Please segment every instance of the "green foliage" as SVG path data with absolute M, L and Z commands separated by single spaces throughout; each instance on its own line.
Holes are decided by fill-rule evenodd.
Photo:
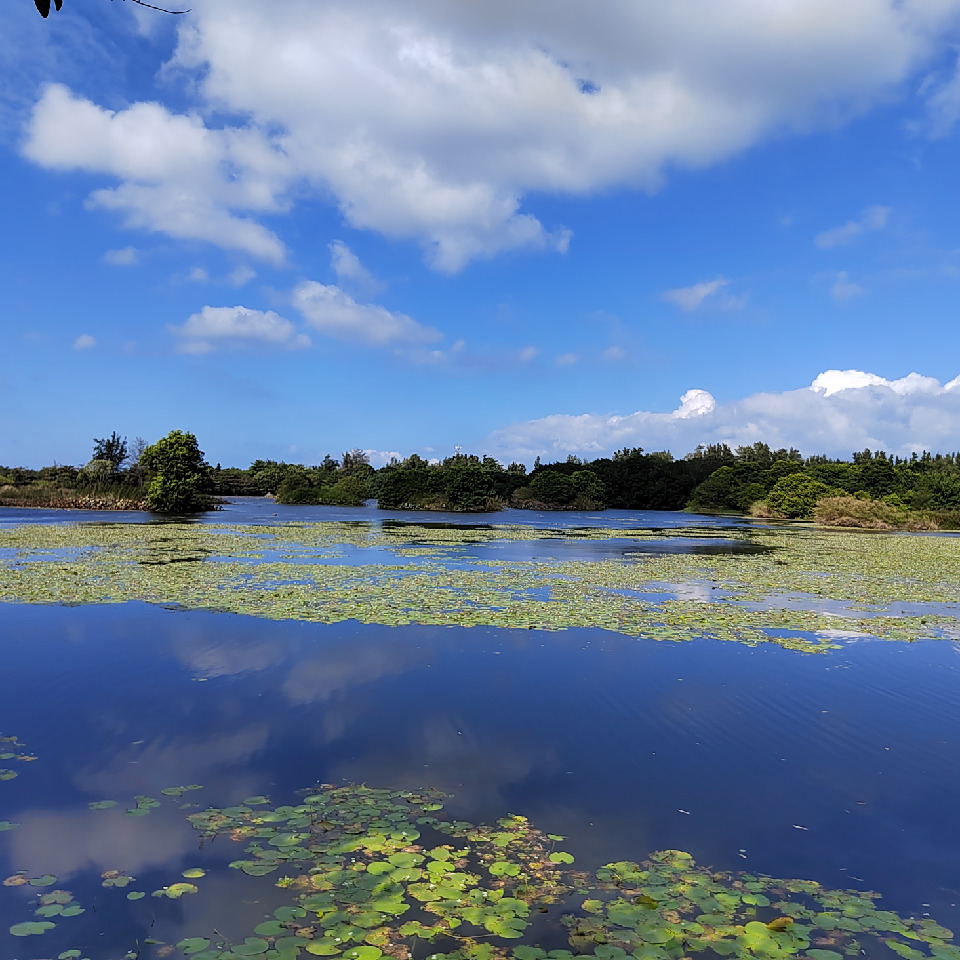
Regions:
M 767 504 L 776 513 L 788 519 L 810 519 L 813 515 L 817 502 L 822 498 L 836 495 L 839 492 L 822 482 L 802 473 L 793 473 L 777 481 L 767 496 Z
M 210 508 L 210 499 L 207 493 L 209 486 L 209 468 L 193 434 L 175 430 L 143 451 L 140 461 L 152 474 L 148 490 L 148 503 L 150 511 L 166 514 L 198 512 Z
M 128 449 L 126 438 L 121 439 L 114 430 L 110 437 L 104 438 L 94 438 L 94 446 L 91 461 L 108 461 L 111 466 L 111 472 L 115 474 L 119 473 L 124 463 L 128 458 Z
M 187 817 L 205 840 L 226 836 L 246 848 L 229 866 L 251 878 L 282 873 L 275 885 L 296 898 L 253 926 L 252 934 L 231 942 L 221 937 L 212 951 L 207 937 L 190 937 L 177 944 L 185 953 L 210 959 L 240 956 L 339 956 L 346 960 L 380 960 L 384 957 L 418 955 L 441 946 L 443 960 L 572 960 L 576 955 L 599 960 L 667 960 L 692 955 L 831 960 L 873 953 L 882 944 L 908 960 L 960 960 L 952 932 L 931 918 L 909 919 L 875 905 L 879 895 L 870 891 L 829 889 L 814 881 L 725 872 L 699 866 L 688 852 L 659 850 L 640 863 L 624 860 L 606 864 L 592 876 L 569 868 L 575 857 L 552 846 L 560 837 L 542 833 L 523 816 L 507 816 L 490 825 L 449 820 L 441 814 L 443 796 L 434 791 L 386 790 L 349 785 L 314 789 L 296 805 L 252 809 L 248 803 L 194 813 Z M 551 905 L 560 907 L 570 949 L 549 949 L 561 931 L 547 925 Z
M 550 506 L 567 506 L 571 504 L 577 493 L 577 489 L 574 484 L 572 478 L 558 471 L 543 468 L 535 473 L 529 485 L 530 492 L 534 500 L 542 504 Z

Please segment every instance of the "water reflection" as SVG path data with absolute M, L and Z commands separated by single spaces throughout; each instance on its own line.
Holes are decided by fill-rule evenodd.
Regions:
M 16 733 L 39 759 L 0 787 L 0 816 L 23 824 L 0 835 L 0 871 L 53 872 L 95 908 L 74 921 L 88 943 L 147 935 L 165 938 L 251 926 L 237 912 L 264 910 L 279 897 L 272 880 L 243 877 L 225 867 L 241 848 L 222 838 L 200 850 L 181 803 L 223 806 L 263 793 L 283 803 L 314 782 L 356 781 L 396 788 L 434 785 L 451 792 L 450 813 L 477 822 L 517 812 L 562 835 L 584 869 L 668 847 L 689 850 L 703 863 L 883 890 L 889 908 L 920 913 L 927 902 L 941 921 L 956 926 L 959 773 L 958 645 L 953 642 L 901 644 L 855 642 L 831 659 L 723 643 L 656 644 L 595 630 L 527 631 L 266 622 L 232 615 L 176 612 L 131 604 L 101 608 L 0 607 L 2 733 Z M 197 864 L 210 870 L 195 897 L 135 904 L 99 885 L 102 870 L 125 869 L 148 894 Z M 15 955 L 3 938 L 8 925 L 27 918 L 28 893 L 0 889 L 0 956 Z M 138 793 L 159 798 L 162 805 L 141 818 L 123 813 Z M 181 797 L 163 797 L 161 788 L 196 783 L 204 789 Z M 119 800 L 113 810 L 89 810 L 91 800 Z

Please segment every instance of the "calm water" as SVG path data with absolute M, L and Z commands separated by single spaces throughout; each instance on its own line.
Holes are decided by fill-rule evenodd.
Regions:
M 80 607 L 0 606 L 0 734 L 17 734 L 37 761 L 14 764 L 20 776 L 0 784 L 0 817 L 23 825 L 0 834 L 0 875 L 52 873 L 88 910 L 41 937 L 12 938 L 7 927 L 32 918 L 33 887 L 0 888 L 0 959 L 36 960 L 76 946 L 93 958 L 121 957 L 138 939 L 249 934 L 249 913 L 283 901 L 269 876 L 257 881 L 225 866 L 243 847 L 221 839 L 201 849 L 176 799 L 137 819 L 123 814 L 138 793 L 160 798 L 163 787 L 197 782 L 205 788 L 182 799 L 222 807 L 259 793 L 283 803 L 313 783 L 349 781 L 393 788 L 435 786 L 451 793 L 450 814 L 476 823 L 518 812 L 566 840 L 583 869 L 665 848 L 682 848 L 713 867 L 816 879 L 828 885 L 879 890 L 885 907 L 910 914 L 931 913 L 945 925 L 960 929 L 960 644 L 949 641 L 908 644 L 860 640 L 826 656 L 719 642 L 661 643 L 591 629 L 550 633 L 486 629 L 307 624 L 130 604 Z M 131 889 L 154 891 L 194 865 L 210 870 L 197 897 L 127 903 L 123 891 L 102 889 L 99 873 L 120 868 L 138 879 Z M 90 811 L 89 802 L 109 798 L 121 804 L 113 810 Z M 250 516 L 218 515 L 217 521 L 249 522 Z

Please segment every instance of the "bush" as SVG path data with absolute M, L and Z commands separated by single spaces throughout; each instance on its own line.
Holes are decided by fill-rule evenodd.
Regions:
M 169 514 L 198 512 L 211 508 L 211 499 L 206 492 L 209 486 L 209 468 L 193 434 L 172 430 L 168 435 L 145 449 L 139 461 L 152 473 L 147 496 L 148 508 L 154 512 Z
M 802 473 L 793 473 L 779 479 L 766 497 L 767 507 L 777 515 L 789 519 L 810 519 L 819 500 L 839 492 L 822 482 Z

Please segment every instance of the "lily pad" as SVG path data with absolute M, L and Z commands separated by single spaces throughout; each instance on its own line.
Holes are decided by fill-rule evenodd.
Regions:
M 231 953 L 242 957 L 257 956 L 267 952 L 269 948 L 268 942 L 262 939 L 248 936 L 242 944 L 234 944 L 231 948 Z
M 54 929 L 55 924 L 48 921 L 31 921 L 13 925 L 9 928 L 9 932 L 14 936 L 19 937 L 23 937 L 42 934 L 49 930 Z
M 211 942 L 209 939 L 200 937 L 183 939 L 175 945 L 187 955 L 192 955 L 197 954 L 209 947 Z

